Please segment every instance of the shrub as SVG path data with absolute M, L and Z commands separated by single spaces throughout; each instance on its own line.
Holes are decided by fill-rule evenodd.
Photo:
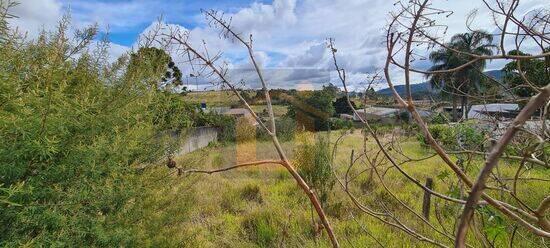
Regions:
M 287 117 L 295 118 L 298 116 L 307 116 L 313 120 L 313 126 L 306 126 L 306 128 L 313 129 L 307 131 L 327 131 L 330 127 L 330 121 L 328 117 L 333 116 L 335 112 L 332 101 L 335 97 L 337 92 L 337 88 L 330 84 L 327 86 L 323 86 L 323 90 L 317 90 L 306 96 L 297 97 L 288 108 Z
M 238 191 L 234 191 L 233 189 L 229 188 L 224 192 L 221 199 L 220 204 L 221 209 L 227 212 L 235 214 L 235 213 L 239 213 L 243 209 L 244 205 L 242 199 L 242 197 L 239 197 Z
M 436 125 L 430 125 L 428 128 L 433 138 L 441 144 L 445 146 L 451 146 L 455 144 L 456 144 L 456 134 L 455 129 L 451 126 L 442 124 L 438 124 Z M 427 145 L 428 143 L 423 133 L 418 133 L 418 138 L 422 143 Z
M 256 127 L 251 123 L 249 119 L 242 117 L 241 118 L 237 118 L 235 122 L 235 131 L 236 139 L 239 141 L 249 141 L 255 139 L 256 135 Z
M 438 113 L 434 115 L 433 116 L 430 121 L 431 124 L 445 124 L 449 123 L 449 118 L 443 113 Z
M 330 121 L 330 128 L 331 130 L 350 129 L 353 127 L 353 122 L 349 120 L 345 120 L 337 118 L 331 118 Z
M 457 140 L 458 144 L 457 149 L 478 150 L 482 150 L 485 142 L 485 132 L 479 128 L 476 128 L 476 124 L 471 122 L 467 122 L 456 125 Z
M 428 128 L 433 138 L 446 148 L 453 150 L 460 150 L 464 149 L 471 150 L 475 150 L 479 149 L 483 147 L 485 134 L 478 128 L 476 128 L 474 123 L 469 122 L 454 125 L 442 124 L 430 125 Z M 423 133 L 418 133 L 417 137 L 420 142 L 426 145 L 428 144 L 426 139 Z
M 316 191 L 320 199 L 323 204 L 327 202 L 329 194 L 335 182 L 332 172 L 331 165 L 331 152 L 330 145 L 327 139 L 323 137 L 319 137 L 315 138 L 313 134 L 308 132 L 306 132 L 299 135 L 297 148 L 295 152 L 295 160 L 299 174 L 301 175 L 308 184 L 311 187 Z
M 335 111 L 336 114 L 353 114 L 353 110 L 354 108 L 355 109 L 357 109 L 357 107 L 354 101 L 350 101 L 353 108 L 353 109 L 350 106 L 349 107 L 348 101 L 346 96 L 342 96 L 342 97 L 336 99 L 334 103 L 333 101 L 333 104 Z
M 194 126 L 209 126 L 218 128 L 219 133 L 218 134 L 218 141 L 221 143 L 234 142 L 236 137 L 236 119 L 230 116 L 213 113 L 206 113 L 201 110 L 201 111 L 197 113 L 196 117 L 194 119 L 195 121 Z
M 0 151 L 0 186 L 10 190 L 0 196 L 0 246 L 7 247 L 31 245 L 76 247 L 83 246 L 135 246 L 135 229 L 120 217 L 134 209 L 134 201 L 148 192 L 138 177 L 142 171 L 136 165 L 148 162 L 155 162 L 165 155 L 169 143 L 162 137 L 165 129 L 184 129 L 191 125 L 186 105 L 177 100 L 178 96 L 166 88 L 160 89 L 152 86 L 151 82 L 159 82 L 167 67 L 166 60 L 162 60 L 160 64 L 136 54 L 130 58 L 126 56 L 111 65 L 105 56 L 107 43 L 99 43 L 97 50 L 85 46 L 95 37 L 97 27 L 86 28 L 77 38 L 83 40 L 74 44 L 67 38 L 68 22 L 64 19 L 56 32 L 43 34 L 33 42 L 6 37 L 6 42 L 0 43 Z M 77 58 L 69 55 L 75 51 L 80 52 Z
M 398 115 L 396 115 L 397 122 L 398 121 L 400 121 L 404 123 L 409 123 L 409 121 L 411 117 L 410 113 L 407 111 L 400 111 Z

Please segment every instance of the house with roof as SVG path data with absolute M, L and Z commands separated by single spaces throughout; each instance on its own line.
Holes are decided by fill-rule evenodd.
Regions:
M 354 113 L 353 118 L 354 121 L 359 121 L 362 119 L 368 121 L 380 122 L 386 124 L 394 124 L 400 111 L 401 110 L 396 108 L 378 107 L 366 107 L 368 108 L 357 109 L 356 113 Z
M 385 124 L 395 124 L 398 120 L 408 119 L 408 121 L 411 121 L 411 117 L 410 113 L 406 109 L 399 107 L 394 108 L 386 107 L 381 107 L 371 106 L 366 108 L 361 109 L 357 109 L 357 113 L 354 113 L 353 118 L 354 121 L 360 121 L 360 117 L 365 120 L 373 122 L 379 122 Z M 417 113 L 424 119 L 429 118 L 434 114 L 431 110 L 417 109 Z
M 468 119 L 489 120 L 502 120 L 513 119 L 519 112 L 520 108 L 518 104 L 510 103 L 494 103 L 490 104 L 472 105 L 468 113 Z

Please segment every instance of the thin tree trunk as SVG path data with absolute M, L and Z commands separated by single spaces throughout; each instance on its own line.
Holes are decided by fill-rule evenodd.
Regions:
M 457 98 L 453 89 L 452 98 L 452 122 L 456 122 L 457 120 Z
M 462 98 L 462 119 L 467 120 L 468 118 L 468 99 L 467 95 L 463 95 Z

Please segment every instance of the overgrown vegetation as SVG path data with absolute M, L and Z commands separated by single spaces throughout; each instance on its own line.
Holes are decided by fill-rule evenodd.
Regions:
M 330 83 L 328 86 L 323 86 L 322 90 L 314 91 L 308 96 L 303 96 L 299 97 L 289 106 L 289 110 L 287 116 L 297 120 L 299 124 L 309 131 L 325 131 L 330 129 L 330 118 L 336 113 L 333 104 L 333 100 L 335 99 L 339 89 Z
M 436 140 L 448 149 L 453 151 L 464 150 L 482 150 L 486 142 L 486 136 L 480 128 L 476 126 L 476 122 L 466 122 L 464 123 L 459 123 L 451 125 L 447 124 L 435 124 L 429 126 L 429 130 L 434 138 Z M 420 142 L 425 145 L 429 145 L 423 134 L 418 133 L 417 137 Z
M 97 27 L 92 27 L 69 34 L 68 17 L 62 20 L 56 32 L 43 33 L 35 40 L 26 40 L 8 31 L 2 0 L 0 7 L 0 117 L 0 158 L 0 246 L 107 246 L 189 247 L 242 246 L 276 247 L 285 246 L 316 247 L 348 245 L 361 247 L 382 246 L 442 246 L 454 241 L 457 247 L 543 246 L 548 225 L 548 152 L 545 110 L 539 121 L 543 126 L 541 133 L 521 128 L 536 110 L 548 105 L 550 86 L 534 87 L 517 68 L 507 73 L 531 87 L 525 96 L 534 96 L 503 135 L 497 134 L 500 122 L 488 132 L 477 122 L 449 123 L 445 115 L 436 116 L 429 127 L 417 111 L 409 93 L 407 102 L 394 91 L 396 102 L 408 110 L 397 115 L 400 126 L 363 123 L 361 133 L 352 129 L 331 137 L 331 129 L 350 129 L 352 122 L 331 118 L 339 111 L 349 113 L 355 106 L 343 110 L 343 97 L 333 104 L 339 90 L 332 83 L 318 91 L 299 93 L 277 89 L 278 101 L 290 104 L 288 115 L 274 117 L 269 96 L 261 102 L 259 92 L 237 90 L 214 65 L 217 59 L 196 51 L 186 40 L 176 39 L 190 61 L 198 60 L 241 98 L 269 106 L 255 121 L 245 117 L 237 118 L 208 113 L 185 101 L 186 89 L 182 87 L 181 72 L 167 52 L 157 48 L 142 47 L 112 63 L 107 56 L 108 41 L 96 42 Z M 441 49 L 432 54 L 432 61 L 441 62 L 435 69 L 453 72 L 430 78 L 461 92 L 465 115 L 473 85 L 484 82 L 476 75 L 492 52 L 491 35 L 476 31 L 454 36 L 449 44 L 436 43 Z M 427 2 L 411 1 L 397 5 L 403 9 L 388 26 L 386 76 L 390 86 L 389 66 L 398 62 L 392 58 L 404 47 L 406 88 L 410 92 L 409 80 L 411 44 L 437 40 L 420 31 L 434 25 L 423 9 L 432 9 Z M 213 145 L 180 157 L 173 157 L 180 144 L 173 134 L 195 126 L 218 126 L 223 146 Z M 246 47 L 255 66 L 251 35 L 249 43 L 232 30 L 229 21 L 215 11 L 207 11 L 207 18 L 222 27 L 222 34 L 232 35 Z M 524 60 L 542 67 L 540 56 L 507 57 L 503 49 L 495 58 Z M 340 81 L 346 87 L 345 70 L 338 66 L 333 40 L 328 42 Z M 170 39 L 186 37 L 189 33 L 172 33 Z M 267 89 L 260 68 L 256 67 L 262 86 Z M 472 66 L 460 68 L 460 64 L 469 60 Z M 398 35 L 409 33 L 409 39 L 394 36 L 398 30 Z M 309 133 L 300 129 L 329 132 Z M 271 139 L 273 147 L 261 141 Z M 167 166 L 157 166 L 167 158 Z M 244 102 L 232 106 L 249 106 Z M 424 134 L 415 139 L 414 132 Z
M 332 173 L 331 166 L 331 151 L 329 142 L 327 138 L 320 135 L 315 136 L 313 133 L 305 132 L 299 135 L 297 139 L 298 144 L 295 153 L 295 158 L 298 170 L 300 174 L 315 191 L 323 204 L 327 202 L 330 193 L 335 183 Z
M 132 228 L 122 216 L 133 208 L 135 199 L 144 193 L 144 181 L 135 178 L 141 173 L 141 166 L 161 159 L 174 143 L 164 138 L 163 132 L 169 129 L 182 129 L 192 126 L 189 106 L 181 102 L 180 97 L 171 90 L 176 86 L 167 81 L 161 89 L 153 89 L 151 84 L 160 81 L 168 66 L 168 60 L 157 61 L 138 53 L 123 57 L 110 64 L 106 56 L 107 42 L 93 42 L 97 32 L 96 26 L 76 32 L 75 41 L 71 38 L 68 17 L 60 22 L 57 32 L 43 33 L 35 40 L 27 40 L 13 36 L 3 36 L 0 46 L 0 142 L 0 185 L 4 186 L 0 208 L 0 245 L 10 247 L 22 245 L 59 246 L 79 246 L 85 244 L 93 246 L 114 246 L 135 244 L 135 235 Z

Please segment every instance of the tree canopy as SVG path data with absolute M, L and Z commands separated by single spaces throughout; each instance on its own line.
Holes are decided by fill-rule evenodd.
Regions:
M 520 97 L 531 97 L 536 93 L 530 85 L 526 85 L 524 80 L 521 75 L 522 73 L 531 85 L 539 88 L 545 86 L 550 80 L 550 57 L 545 57 L 543 58 L 535 58 L 523 60 L 519 63 L 515 61 L 506 64 L 503 69 L 505 73 L 504 78 L 505 82 L 513 89 L 514 94 Z M 515 50 L 511 50 L 508 55 L 521 55 L 525 56 L 530 54 Z M 546 48 L 546 52 L 550 51 L 550 48 Z

